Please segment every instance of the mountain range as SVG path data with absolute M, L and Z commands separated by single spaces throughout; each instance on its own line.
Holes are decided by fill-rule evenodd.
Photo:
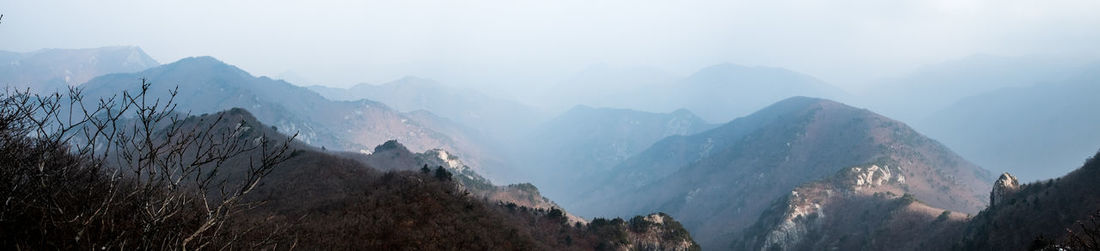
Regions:
M 1100 140 L 1100 115 L 1095 108 L 1100 106 L 1100 70 L 1100 63 L 1059 77 L 1064 80 L 999 89 L 988 93 L 965 98 L 917 123 L 931 135 L 942 140 L 945 144 L 974 162 L 991 169 L 1017 174 L 1022 179 L 1030 181 L 1057 177 L 1068 172 L 1083 161 L 1082 157 L 1092 154 Z
M 910 73 L 896 77 L 882 80 L 862 94 L 859 100 L 882 114 L 904 121 L 917 123 L 967 97 L 986 94 L 1004 88 L 1024 87 L 1038 84 L 1063 82 L 1088 69 L 1091 62 L 1082 59 L 1034 56 L 1009 57 L 984 54 L 977 54 L 953 60 L 923 66 Z
M 544 92 L 561 100 L 512 101 L 446 85 L 429 79 L 409 77 L 378 85 L 362 84 L 348 88 L 306 87 L 252 74 L 211 57 L 190 57 L 162 66 L 135 46 L 72 50 L 47 49 L 28 53 L 0 52 L 0 79 L 5 86 L 42 92 L 78 86 L 89 101 L 148 88 L 151 103 L 173 98 L 176 112 L 191 114 L 184 123 L 222 115 L 249 127 L 241 138 L 298 133 L 291 159 L 261 184 L 247 200 L 266 201 L 236 224 L 283 230 L 267 237 L 242 232 L 244 240 L 267 240 L 308 249 L 337 248 L 355 249 L 434 248 L 554 250 L 693 250 L 703 248 L 719 250 L 997 250 L 1058 246 L 1090 227 L 1083 221 L 1100 218 L 1100 190 L 1096 189 L 1100 135 L 1096 94 L 1100 94 L 1100 64 L 1030 58 L 1007 58 L 981 55 L 925 67 L 858 98 L 811 76 L 782 68 L 718 64 L 683 77 L 647 68 L 619 69 L 597 65 Z M 876 112 L 833 100 L 860 102 Z M 529 106 L 528 102 L 543 102 L 550 108 Z M 1006 172 L 998 179 L 987 169 Z M 565 110 L 553 118 L 548 111 Z
M 97 76 L 112 73 L 128 73 L 140 71 L 160 65 L 140 48 L 131 46 L 119 46 L 85 49 L 43 49 L 31 52 L 23 53 L 0 51 L 0 85 L 20 89 L 28 88 L 37 92 L 65 91 L 66 87 L 79 85 Z
M 546 91 L 548 96 L 576 102 L 561 104 L 570 107 L 578 104 L 614 108 L 632 109 L 651 112 L 668 112 L 686 108 L 708 121 L 723 122 L 745 115 L 773 103 L 792 96 L 806 96 L 836 99 L 847 99 L 849 95 L 844 91 L 812 76 L 782 68 L 758 66 L 747 66 L 729 63 L 723 63 L 702 68 L 687 76 L 678 76 L 652 69 L 641 68 L 619 69 L 608 67 L 592 67 Z
M 443 134 L 425 126 L 405 114 L 378 102 L 363 99 L 355 101 L 331 101 L 305 88 L 285 82 L 264 77 L 256 77 L 238 68 L 210 57 L 193 57 L 135 73 L 121 73 L 104 75 L 93 79 L 81 86 L 88 97 L 94 98 L 115 96 L 122 91 L 135 92 L 142 87 L 143 79 L 149 83 L 150 98 L 167 99 L 178 88 L 174 98 L 179 112 L 189 112 L 193 114 L 205 114 L 238 107 L 248 109 L 260 120 L 283 131 L 299 133 L 299 139 L 311 145 L 338 150 L 369 153 L 374 146 L 390 140 L 400 140 L 415 151 L 424 151 L 430 149 L 444 149 L 462 156 L 466 160 L 478 163 L 476 167 L 492 166 L 491 155 L 478 155 L 484 151 L 476 144 L 466 140 L 473 138 L 459 134 L 459 130 L 451 131 L 453 136 Z M 444 119 L 428 123 L 445 123 Z
M 446 86 L 430 79 L 406 77 L 401 79 L 377 85 L 367 84 L 359 84 L 349 88 L 336 88 L 320 86 L 312 86 L 308 88 L 327 98 L 334 100 L 352 101 L 366 99 L 382 102 L 402 112 L 411 112 L 419 110 L 425 110 L 496 138 L 509 139 L 519 134 L 545 118 L 540 110 L 514 101 L 491 97 L 474 90 L 462 89 Z

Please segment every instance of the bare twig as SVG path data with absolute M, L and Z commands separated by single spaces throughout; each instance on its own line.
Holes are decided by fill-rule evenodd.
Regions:
M 13 202 L 37 201 L 33 196 L 54 196 L 21 192 L 31 188 L 41 190 L 48 181 L 75 172 L 93 173 L 103 180 L 83 192 L 89 194 L 66 196 L 96 198 L 74 209 L 67 208 L 57 201 L 47 201 L 42 224 L 73 231 L 73 243 L 57 247 L 164 249 L 203 249 L 220 240 L 226 246 L 238 237 L 223 236 L 230 217 L 257 204 L 241 202 L 274 168 L 289 158 L 290 142 L 298 135 L 276 140 L 262 133 L 262 127 L 243 121 L 232 124 L 225 113 L 209 118 L 196 118 L 177 112 L 178 86 L 163 99 L 150 96 L 151 83 L 143 78 L 139 89 L 116 96 L 99 98 L 94 105 L 86 104 L 81 90 L 71 87 L 66 94 L 36 95 L 28 91 L 7 91 L 0 96 L 0 147 L 13 146 L 4 142 L 31 141 L 35 149 L 59 149 L 81 161 L 62 168 L 46 165 L 57 158 L 47 152 L 31 154 L 36 158 L 33 171 L 6 165 L 0 171 L 0 177 L 7 186 L 0 193 L 0 222 L 23 212 L 9 205 Z M 121 210 L 131 210 L 127 219 L 135 223 L 124 226 L 112 223 Z M 51 234 L 43 227 L 43 237 Z M 66 195 L 74 191 L 59 190 Z

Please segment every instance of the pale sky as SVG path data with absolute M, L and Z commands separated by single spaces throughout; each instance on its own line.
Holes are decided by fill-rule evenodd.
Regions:
M 43 48 L 83 48 L 120 45 L 138 45 L 159 62 L 167 63 L 189 56 L 210 55 L 258 75 L 278 76 L 288 71 L 321 85 L 346 86 L 361 82 L 380 83 L 411 74 L 451 83 L 497 85 L 516 90 L 556 81 L 591 65 L 606 64 L 625 67 L 648 66 L 684 75 L 706 66 L 722 62 L 782 67 L 807 73 L 844 88 L 858 88 L 872 80 L 901 74 L 921 65 L 946 61 L 980 53 L 1007 56 L 1050 55 L 1060 56 L 1100 55 L 1100 0 L 946 0 L 672 1 L 493 0 L 489 1 L 249 1 L 206 0 L 192 1 L 107 1 L 0 0 L 0 13 L 5 15 L 0 28 L 0 50 L 25 52 Z

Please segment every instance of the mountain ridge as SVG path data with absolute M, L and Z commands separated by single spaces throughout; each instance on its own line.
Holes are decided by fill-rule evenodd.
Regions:
M 468 160 L 475 162 L 478 168 L 484 168 L 489 160 L 479 158 L 476 153 L 481 153 L 480 146 L 468 141 L 460 141 L 427 127 L 382 103 L 368 100 L 348 101 L 331 101 L 303 87 L 265 77 L 255 77 L 244 70 L 211 57 L 189 57 L 178 61 L 136 73 L 109 74 L 95 78 L 83 86 L 85 94 L 90 97 L 109 97 L 123 90 L 134 92 L 140 89 L 143 79 L 151 83 L 149 93 L 152 98 L 167 98 L 176 85 L 180 88 L 175 97 L 179 112 L 210 113 L 235 107 L 248 109 L 263 122 L 287 131 L 298 131 L 300 140 L 316 146 L 351 151 L 368 151 L 376 145 L 392 139 L 400 140 L 416 151 L 440 148 L 462 155 Z

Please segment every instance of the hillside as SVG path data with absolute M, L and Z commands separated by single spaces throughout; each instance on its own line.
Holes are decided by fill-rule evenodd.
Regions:
M 843 169 L 833 176 L 799 186 L 763 212 L 755 224 L 745 230 L 744 236 L 732 243 L 731 248 L 738 250 L 944 250 L 951 248 L 952 243 L 946 240 L 955 238 L 961 233 L 968 219 L 966 214 L 932 207 L 906 193 L 906 178 L 889 165 L 880 163 Z
M 391 141 L 377 147 L 378 151 L 366 160 L 342 157 L 300 144 L 296 146 L 292 157 L 269 175 L 245 201 L 264 200 L 263 204 L 235 218 L 233 231 L 240 231 L 240 243 L 263 243 L 267 246 L 291 246 L 308 249 L 384 249 L 388 250 L 437 249 L 587 250 L 600 248 L 623 249 L 645 246 L 657 246 L 664 250 L 689 250 L 694 243 L 683 229 L 670 217 L 655 214 L 637 222 L 606 221 L 590 224 L 570 220 L 557 208 L 532 207 L 497 201 L 492 197 L 481 197 L 470 181 L 459 176 L 478 177 L 467 169 L 447 168 L 455 173 L 455 179 L 445 178 L 433 173 L 421 173 L 418 166 L 404 167 L 402 162 L 375 162 L 370 158 L 412 157 L 427 162 L 447 160 L 454 164 L 462 164 L 439 150 L 414 155 L 395 141 Z M 226 121 L 242 121 L 270 136 L 274 130 L 258 121 L 241 108 L 226 112 Z M 506 191 L 516 186 L 496 187 Z M 253 136 L 260 132 L 248 132 Z
M 599 177 L 604 177 L 615 165 L 645 149 L 662 138 L 675 135 L 687 135 L 703 131 L 714 127 L 688 111 L 683 109 L 670 113 L 651 113 L 625 109 L 597 108 L 585 106 L 576 106 L 568 111 L 540 125 L 531 133 L 522 138 L 513 150 L 527 164 L 517 167 L 522 169 L 530 180 L 539 184 L 558 198 L 576 198 L 582 196 Z
M 439 148 L 461 154 L 468 161 L 479 163 L 475 167 L 483 168 L 479 153 L 483 151 L 476 143 L 461 140 L 472 138 L 459 135 L 452 137 L 427 127 L 384 104 L 368 100 L 348 101 L 331 101 L 305 88 L 264 77 L 255 77 L 237 67 L 229 65 L 210 57 L 189 58 L 136 73 L 122 74 L 111 74 L 95 78 L 82 86 L 89 97 L 108 97 L 124 90 L 132 92 L 140 89 L 143 77 L 151 83 L 149 94 L 165 99 L 178 84 L 179 92 L 175 98 L 180 112 L 189 112 L 195 115 L 215 112 L 236 107 L 249 109 L 259 120 L 276 127 L 283 131 L 299 133 L 299 139 L 313 146 L 357 152 L 368 152 L 376 145 L 392 139 L 400 140 L 416 151 Z
M 1095 245 L 1100 228 L 1100 190 L 1093 185 L 1100 176 L 1099 154 L 1087 160 L 1084 166 L 1062 177 L 1023 185 L 1012 174 L 1002 174 L 989 194 L 989 206 L 972 216 L 932 207 L 910 195 L 901 195 L 905 181 L 888 166 L 871 165 L 848 168 L 831 177 L 799 186 L 788 195 L 776 201 L 745 234 L 743 238 L 733 243 L 732 248 L 742 250 L 819 250 L 824 249 L 847 250 L 1031 250 L 1060 247 L 1064 250 L 1092 250 L 1082 245 Z M 1071 234 L 1082 239 L 1076 240 L 1067 239 Z
M 423 168 L 434 174 L 436 168 L 442 168 L 452 174 L 453 179 L 460 189 L 469 192 L 471 196 L 485 200 L 535 209 L 551 210 L 555 208 L 562 209 L 558 204 L 541 195 L 538 188 L 529 183 L 512 184 L 503 186 L 497 186 L 477 173 L 470 167 L 463 163 L 458 157 L 440 149 L 433 149 L 420 153 L 413 153 L 394 139 L 374 148 L 371 154 L 349 153 L 339 153 L 338 155 L 356 160 L 369 166 L 375 167 L 383 171 L 412 171 L 423 172 Z M 587 221 L 565 212 L 565 214 L 571 223 Z
M 150 57 L 141 49 L 137 47 L 118 46 L 86 49 L 45 49 L 24 53 L 0 51 L 0 86 L 22 89 L 28 88 L 37 92 L 65 91 L 66 87 L 80 85 L 97 76 L 112 73 L 129 73 L 141 71 L 160 64 Z
M 932 206 L 967 213 L 975 213 L 985 206 L 985 195 L 991 183 L 991 176 L 987 171 L 971 164 L 935 141 L 921 135 L 902 123 L 865 110 L 822 99 L 796 97 L 781 101 L 753 114 L 699 134 L 668 137 L 616 167 L 603 185 L 574 208 L 579 215 L 625 215 L 648 210 L 664 211 L 678 218 L 706 248 L 722 248 L 743 233 L 774 200 L 791 192 L 796 186 L 833 175 L 843 168 L 876 163 L 887 163 L 907 180 L 903 190 Z
M 990 194 L 994 203 L 971 219 L 962 237 L 954 247 L 958 250 L 1022 250 L 1033 245 L 1037 238 L 1041 236 L 1049 242 L 1066 242 L 1067 230 L 1082 232 L 1077 224 L 1100 212 L 1100 186 L 1095 185 L 1100 178 L 1100 152 L 1086 161 L 1083 166 L 1061 177 L 1044 181 L 1022 184 L 1009 174 L 1002 175 L 1003 185 L 995 187 Z M 1100 230 L 1093 222 L 1092 231 Z M 1093 245 L 1098 244 L 1094 238 Z

